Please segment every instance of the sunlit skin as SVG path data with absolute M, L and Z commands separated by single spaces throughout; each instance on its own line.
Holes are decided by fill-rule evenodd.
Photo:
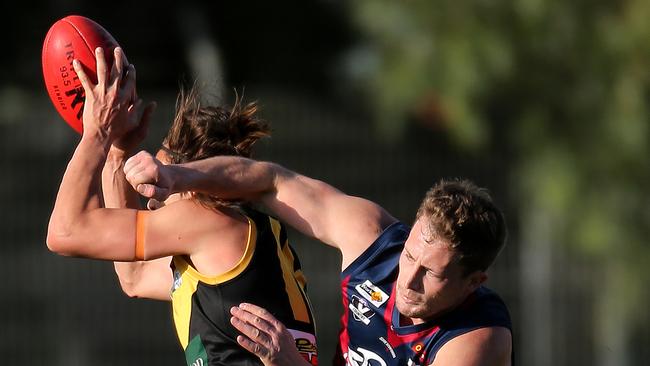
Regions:
M 339 249 L 342 254 L 342 268 L 346 268 L 364 253 L 382 231 L 397 220 L 379 206 L 368 200 L 346 195 L 325 183 L 290 171 L 278 165 L 246 159 L 224 156 L 184 164 L 184 169 L 162 168 L 148 153 L 139 153 L 126 163 L 125 170 L 140 171 L 144 174 L 132 175 L 128 182 L 147 197 L 158 197 L 163 200 L 169 192 L 184 191 L 198 191 L 229 198 L 245 197 L 264 206 L 282 220 L 302 233 Z M 401 255 L 394 295 L 398 311 L 403 314 L 400 320 L 401 325 L 421 324 L 455 308 L 488 278 L 483 271 L 475 271 L 464 276 L 465 272 L 446 243 L 427 232 L 427 216 L 414 224 Z M 283 325 L 266 310 L 251 304 L 243 304 L 232 310 L 231 324 L 243 334 L 236 339 L 242 347 L 257 355 L 268 366 L 293 365 L 307 365 L 292 343 L 283 341 L 292 337 Z M 438 365 L 476 366 L 481 365 L 509 365 L 512 346 L 510 329 L 496 326 L 475 329 L 451 339 L 439 349 L 431 366 Z
M 396 286 L 396 294 L 395 303 L 401 315 L 401 325 L 420 324 L 453 309 L 459 305 L 488 278 L 484 271 L 476 271 L 464 276 L 464 268 L 457 262 L 455 251 L 439 238 L 429 232 L 426 222 L 427 217 L 422 217 L 414 223 L 399 260 L 399 271 Z
M 161 202 L 154 199 L 150 199 L 147 204 L 147 208 L 151 210 L 155 210 L 183 198 L 181 193 L 176 193 L 169 195 L 165 201 Z M 171 160 L 168 154 L 163 150 L 159 149 L 155 156 L 162 164 L 167 165 L 171 164 Z

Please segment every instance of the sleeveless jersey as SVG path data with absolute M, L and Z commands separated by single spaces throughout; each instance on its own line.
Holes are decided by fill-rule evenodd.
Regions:
M 265 308 L 284 324 L 294 337 L 298 349 L 306 360 L 317 366 L 317 356 L 314 321 L 305 290 L 305 281 L 297 256 L 288 243 L 285 227 L 273 218 L 249 209 L 245 213 L 249 222 L 248 240 L 244 254 L 237 264 L 228 271 L 217 276 L 207 276 L 197 271 L 186 256 L 174 256 L 171 265 L 173 273 L 172 302 L 174 322 L 179 340 L 184 350 L 188 366 L 239 365 L 263 365 L 258 358 L 238 345 L 235 338 L 240 334 L 230 323 L 230 308 L 245 301 Z
M 402 366 L 431 365 L 438 350 L 448 341 L 457 336 L 482 327 L 499 326 L 512 329 L 508 310 L 498 295 L 485 287 L 481 287 L 471 294 L 463 304 L 442 316 L 421 324 L 405 326 L 399 326 L 399 313 L 395 305 L 394 291 L 398 270 L 398 262 L 405 242 L 409 234 L 410 228 L 402 223 L 395 223 L 385 230 L 367 250 L 342 272 L 342 298 L 344 307 L 338 352 L 334 364 L 354 366 Z

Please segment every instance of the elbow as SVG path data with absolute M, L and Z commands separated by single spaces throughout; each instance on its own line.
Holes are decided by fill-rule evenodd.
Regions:
M 57 254 L 66 256 L 69 255 L 69 252 L 66 245 L 66 236 L 56 233 L 48 232 L 46 241 L 47 247 L 50 251 Z
M 119 282 L 123 293 L 128 297 L 131 298 L 141 298 L 143 297 L 139 291 L 136 280 L 135 282 L 129 279 L 124 278 L 118 274 Z
M 51 221 L 48 230 L 46 240 L 46 244 L 48 249 L 52 252 L 61 255 L 65 256 L 69 256 L 73 255 L 72 250 L 72 235 L 71 231 Z
M 132 298 L 152 298 L 141 291 L 143 290 L 138 286 L 136 284 L 132 283 L 125 284 L 120 281 L 122 291 L 127 297 Z
M 139 293 L 137 291 L 135 287 L 130 284 L 126 284 L 121 282 L 121 288 L 123 292 L 127 297 L 132 298 L 139 298 L 141 297 Z
M 130 298 L 139 298 L 143 297 L 139 290 L 138 281 L 137 282 L 140 264 L 140 263 L 115 262 L 115 271 L 117 275 L 119 283 L 123 293 Z

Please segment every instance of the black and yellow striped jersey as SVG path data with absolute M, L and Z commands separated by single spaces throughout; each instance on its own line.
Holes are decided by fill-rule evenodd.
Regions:
M 259 358 L 240 347 L 235 340 L 239 333 L 230 323 L 230 308 L 245 301 L 265 308 L 286 326 L 294 336 L 296 345 L 303 356 L 315 366 L 317 362 L 317 356 L 314 321 L 306 293 L 306 285 L 297 256 L 289 245 L 285 227 L 275 219 L 259 212 L 248 209 L 243 212 L 249 220 L 249 236 L 244 254 L 235 266 L 226 272 L 217 276 L 205 276 L 195 269 L 187 256 L 175 256 L 171 264 L 174 278 L 172 293 L 173 316 L 178 337 L 184 350 L 188 366 L 217 365 L 262 365 Z

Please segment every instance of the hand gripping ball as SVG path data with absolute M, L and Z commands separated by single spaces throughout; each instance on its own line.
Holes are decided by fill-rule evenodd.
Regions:
M 107 61 L 107 68 L 111 68 L 113 61 L 113 49 L 119 45 L 114 38 L 101 26 L 95 22 L 83 16 L 71 15 L 59 20 L 52 25 L 45 38 L 42 51 L 42 65 L 45 84 L 50 98 L 56 109 L 66 122 L 76 131 L 82 134 L 82 116 L 85 99 L 84 90 L 72 65 L 73 59 L 78 59 L 93 82 L 97 82 L 95 51 L 96 47 L 102 47 Z

